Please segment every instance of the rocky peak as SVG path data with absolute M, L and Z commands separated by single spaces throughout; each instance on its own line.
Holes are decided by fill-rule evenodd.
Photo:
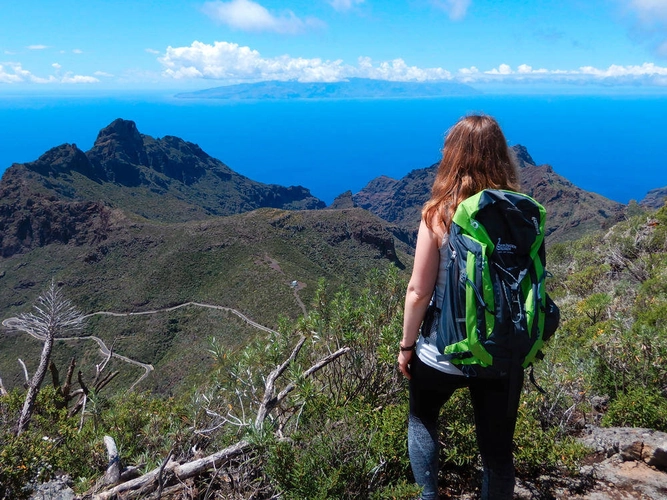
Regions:
M 96 178 L 95 173 L 93 168 L 85 153 L 74 144 L 63 144 L 49 150 L 41 156 L 38 160 L 25 164 L 28 169 L 47 177 L 59 177 L 62 175 L 67 175 L 74 171 L 78 172 L 90 178 Z
M 126 149 L 139 150 L 143 149 L 143 139 L 136 126 L 135 122 L 119 118 L 115 120 L 110 124 L 99 132 L 93 148 L 106 148 L 112 144 L 116 144 Z
M 135 186 L 141 184 L 143 179 L 137 165 L 144 165 L 148 163 L 143 138 L 133 121 L 117 119 L 100 131 L 93 147 L 87 154 L 103 178 L 128 186 Z
M 3 230 L 3 214 L 16 212 L 14 205 L 18 198 L 30 198 L 35 192 L 44 193 L 55 200 L 80 202 L 104 200 L 108 205 L 148 218 L 171 222 L 196 220 L 212 216 L 225 216 L 265 207 L 297 210 L 324 208 L 325 204 L 300 185 L 288 187 L 259 183 L 235 172 L 219 160 L 208 155 L 197 145 L 173 136 L 154 138 L 140 133 L 133 121 L 117 119 L 100 131 L 93 147 L 85 153 L 72 144 L 63 144 L 48 151 L 35 162 L 14 165 L 7 170 L 0 181 L 0 194 L 7 193 L 6 197 L 0 195 L 0 237 Z M 29 240 L 38 242 L 51 241 L 48 237 Z M 25 238 L 17 238 L 18 242 L 29 241 Z M 3 206 L 9 207 L 2 213 Z
M 329 208 L 334 209 L 343 209 L 354 208 L 357 206 L 353 199 L 353 194 L 351 190 L 349 190 L 344 193 L 335 198 L 335 199 Z
M 510 147 L 510 153 L 513 155 L 517 162 L 517 164 L 520 168 L 524 168 L 527 164 L 535 166 L 536 164 L 529 153 L 526 147 L 522 145 L 518 144 Z

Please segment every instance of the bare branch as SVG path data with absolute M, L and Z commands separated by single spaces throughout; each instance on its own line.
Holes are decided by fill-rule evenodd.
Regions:
M 102 379 L 94 388 L 95 392 L 98 392 L 111 382 L 120 372 L 121 371 L 116 371 L 109 374 Z
M 18 361 L 21 366 L 22 366 L 24 374 L 25 380 L 25 384 L 29 384 L 30 380 L 30 379 L 27 368 L 25 364 L 22 359 L 18 358 Z
M 99 382 L 100 377 L 103 371 L 112 357 L 113 353 L 113 345 L 108 351 L 108 355 L 102 363 L 96 365 L 96 375 L 93 382 L 93 387 L 96 387 Z
M 158 485 L 157 500 L 160 500 L 162 495 L 164 484 L 164 479 L 163 475 L 164 469 L 167 464 L 170 460 L 173 454 L 173 448 L 172 448 L 163 462 L 160 468 L 158 475 Z
M 83 379 L 81 370 L 79 370 L 77 374 L 77 379 L 79 383 L 79 384 L 85 395 L 88 395 L 90 391 L 89 390 Z
M 87 386 L 83 380 L 82 373 L 79 369 L 77 375 L 77 379 L 81 388 L 74 392 L 77 392 L 79 396 L 78 400 L 74 405 L 68 412 L 68 417 L 71 417 L 75 415 L 83 409 L 82 415 L 81 426 L 83 425 L 83 415 L 85 412 L 85 407 L 87 400 L 89 390 Z
M 74 358 L 72 358 L 68 367 L 66 376 L 65 383 L 62 387 L 61 391 L 66 400 L 69 401 L 74 395 L 73 393 L 70 397 L 71 384 L 72 378 L 76 363 Z
M 334 360 L 350 351 L 351 347 L 344 347 L 322 359 L 317 363 L 303 373 L 302 375 L 303 379 L 307 378 Z M 296 384 L 292 382 L 282 390 L 274 400 L 274 406 L 280 403 L 291 391 L 295 389 Z
M 111 489 L 93 496 L 93 499 L 99 500 L 103 500 L 120 497 L 123 494 L 122 498 L 131 498 L 141 492 L 154 488 L 159 474 L 165 472 L 173 472 L 176 478 L 181 481 L 194 476 L 211 468 L 216 467 L 228 460 L 243 453 L 250 448 L 250 444 L 246 441 L 242 440 L 233 445 L 201 459 L 186 463 L 181 465 L 176 462 L 169 462 L 163 468 L 163 465 L 136 479 L 122 483 Z
M 289 365 L 296 357 L 305 342 L 306 338 L 302 336 L 294 348 L 288 359 L 271 372 L 267 378 L 265 385 L 265 392 L 255 420 L 255 427 L 260 429 L 269 411 L 276 405 L 272 402 L 274 391 L 275 380 L 286 370 Z
M 80 433 L 83 427 L 87 401 L 88 397 L 87 393 L 84 392 L 81 408 L 81 414 L 80 423 L 78 431 Z
M 119 482 L 121 474 L 120 473 L 120 459 L 115 441 L 111 436 L 104 436 L 104 441 L 107 451 L 109 461 L 103 480 L 103 486 L 113 485 Z
M 251 450 L 252 446 L 248 441 L 242 440 L 237 443 L 204 458 L 180 464 L 169 460 L 170 456 L 157 468 L 140 477 L 120 484 L 109 490 L 93 495 L 93 499 L 102 500 L 121 497 L 125 499 L 144 497 L 157 490 L 157 499 L 162 493 L 166 493 L 177 486 L 170 486 L 177 481 L 181 481 L 219 467 L 230 460 Z M 277 396 L 273 396 L 276 380 L 296 358 L 306 339 L 302 337 L 296 344 L 287 360 L 274 369 L 267 377 L 265 387 L 265 392 L 255 420 L 255 426 L 259 428 L 273 408 L 287 397 L 296 387 L 296 383 L 289 383 Z M 301 374 L 301 378 L 308 378 L 328 364 L 351 350 L 349 347 L 344 347 L 321 359 Z M 195 432 L 202 433 L 207 433 L 227 423 L 238 425 L 245 425 L 245 414 L 242 420 L 229 414 L 223 416 L 209 409 L 205 409 L 207 414 L 220 420 L 213 428 Z M 171 474 L 167 480 L 162 479 L 165 474 Z M 205 401 L 209 404 L 209 398 L 202 396 Z
M 60 386 L 60 382 L 59 373 L 57 368 L 54 362 L 51 360 L 49 363 L 49 369 L 51 373 L 52 377 L 52 384 L 55 389 L 58 389 Z

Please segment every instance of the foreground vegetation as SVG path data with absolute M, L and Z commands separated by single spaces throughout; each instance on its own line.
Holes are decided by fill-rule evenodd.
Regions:
M 40 391 L 34 416 L 27 430 L 17 437 L 13 431 L 24 396 L 18 389 L 0 399 L 0 498 L 25 497 L 28 482 L 47 479 L 60 470 L 70 473 L 79 492 L 89 491 L 108 465 L 102 437 L 110 434 L 116 441 L 123 464 L 139 466 L 145 471 L 160 467 L 167 457 L 184 462 L 242 441 L 248 445 L 224 465 L 183 483 L 178 493 L 198 498 L 268 498 L 278 493 L 284 498 L 412 498 L 418 493 L 412 481 L 407 454 L 407 386 L 395 368 L 396 347 L 400 338 L 405 279 L 396 269 L 370 272 L 363 287 L 352 289 L 319 283 L 306 317 L 280 320 L 273 333 L 259 335 L 242 347 L 219 341 L 226 333 L 209 338 L 205 354 L 212 369 L 209 378 L 197 388 L 168 399 L 140 393 L 91 394 L 84 414 L 69 418 L 59 390 L 46 386 Z M 586 451 L 573 437 L 586 423 L 646 427 L 666 431 L 667 289 L 667 208 L 649 216 L 641 213 L 602 235 L 595 235 L 573 244 L 555 246 L 549 250 L 550 289 L 562 312 L 562 326 L 545 350 L 546 359 L 534 369 L 538 381 L 546 390 L 545 396 L 526 383 L 516 435 L 516 463 L 519 476 L 547 492 L 553 485 L 534 482 L 539 477 L 576 476 Z M 440 482 L 450 495 L 477 488 L 480 468 L 468 395 L 461 390 L 442 411 L 441 432 L 443 472 Z M 266 398 L 267 375 L 283 364 L 286 370 L 275 381 L 274 399 Z M 350 351 L 313 372 L 308 369 L 344 346 Z

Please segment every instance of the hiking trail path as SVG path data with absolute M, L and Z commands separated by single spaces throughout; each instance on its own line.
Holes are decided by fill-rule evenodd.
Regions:
M 254 321 L 236 309 L 228 307 L 189 301 L 175 306 L 145 311 L 124 313 L 105 311 L 99 311 L 83 315 L 81 319 L 85 319 L 95 316 L 101 316 L 124 317 L 149 315 L 169 312 L 190 306 L 219 310 L 232 313 L 251 326 L 263 331 L 270 333 L 276 333 L 275 331 Z M 124 362 L 138 366 L 144 369 L 144 373 L 130 386 L 129 390 L 132 390 L 152 372 L 154 368 L 152 364 L 143 363 L 109 350 L 102 338 L 90 335 L 89 336 L 57 337 L 56 340 L 69 341 L 92 340 L 97 343 L 101 352 L 104 356 L 108 356 L 111 351 L 112 356 Z M 2 321 L 2 325 L 6 327 L 18 330 L 16 326 L 20 319 L 13 317 Z M 45 337 L 31 332 L 26 332 L 39 340 L 44 341 Z

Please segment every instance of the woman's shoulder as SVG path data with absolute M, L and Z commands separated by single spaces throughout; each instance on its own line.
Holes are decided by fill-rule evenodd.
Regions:
M 437 243 L 438 248 L 440 248 L 444 242 L 447 235 L 444 223 L 440 217 L 434 216 L 431 220 L 429 225 L 422 217 L 422 226 L 428 230 L 430 234 L 433 241 Z

